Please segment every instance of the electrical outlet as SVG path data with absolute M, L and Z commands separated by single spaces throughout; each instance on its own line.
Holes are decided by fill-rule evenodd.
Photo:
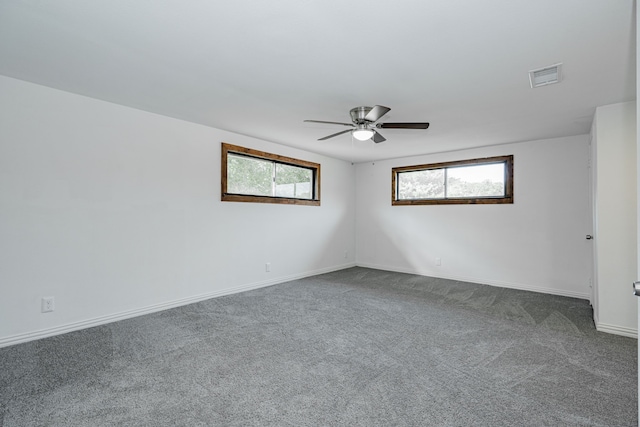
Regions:
M 49 312 L 53 312 L 55 308 L 54 301 L 54 297 L 43 297 L 41 301 L 41 312 L 44 313 Z
M 271 270 L 271 263 L 266 263 L 265 266 L 265 270 L 266 272 L 270 272 Z
M 344 254 L 344 258 L 347 259 L 348 259 L 348 251 L 345 251 Z
M 435 259 L 435 265 L 437 266 L 441 266 L 441 257 L 440 259 L 439 257 Z

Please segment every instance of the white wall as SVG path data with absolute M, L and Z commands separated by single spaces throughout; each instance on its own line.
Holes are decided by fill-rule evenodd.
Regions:
M 636 155 L 636 109 L 635 102 L 631 102 L 598 107 L 594 119 L 594 152 L 595 180 L 594 184 L 595 216 L 595 243 L 597 263 L 596 290 L 598 303 L 594 312 L 594 319 L 599 330 L 630 335 L 637 334 L 637 303 L 630 290 L 632 284 L 637 278 L 637 227 L 636 202 L 637 198 Z
M 537 291 L 588 299 L 590 294 L 589 281 L 592 269 L 589 242 L 584 235 L 592 233 L 588 178 L 589 137 L 581 136 L 512 144 L 409 158 L 358 164 L 356 172 L 357 204 L 356 240 L 358 265 Z M 391 206 L 391 167 L 511 154 L 514 154 L 514 205 L 459 205 Z M 435 258 L 441 258 L 441 266 L 436 266 Z
M 355 250 L 354 213 L 354 167 L 349 163 L 275 144 L 60 91 L 0 76 L 0 285 L 0 345 L 7 345 L 205 298 L 353 265 Z M 220 145 L 223 141 L 322 164 L 322 199 L 320 207 L 220 202 Z M 55 312 L 41 314 L 40 299 L 44 296 L 55 296 Z M 265 273 L 265 262 L 271 262 L 271 273 Z

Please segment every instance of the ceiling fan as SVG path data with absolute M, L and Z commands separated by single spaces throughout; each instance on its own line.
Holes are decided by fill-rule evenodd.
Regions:
M 353 123 L 348 123 L 313 120 L 304 120 L 304 122 L 331 124 L 341 125 L 350 127 L 351 129 L 346 130 L 318 139 L 320 141 L 329 139 L 348 132 L 352 132 L 352 136 L 361 141 L 372 139 L 376 144 L 387 140 L 375 129 L 427 129 L 430 124 L 426 122 L 410 123 L 375 123 L 391 109 L 384 106 L 377 105 L 373 107 L 362 106 L 354 108 L 350 110 L 350 115 Z

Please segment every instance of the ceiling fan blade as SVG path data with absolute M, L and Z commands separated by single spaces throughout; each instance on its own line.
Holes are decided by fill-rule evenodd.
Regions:
M 376 143 L 380 143 L 386 141 L 386 138 L 385 138 L 379 133 L 375 131 L 374 130 L 374 134 L 371 139 Z
M 429 127 L 429 123 L 424 122 L 420 123 L 380 123 L 376 125 L 377 128 L 396 129 L 426 129 Z
M 372 122 L 374 122 L 378 120 L 389 111 L 390 111 L 390 108 L 384 106 L 376 105 L 367 114 L 364 118 L 366 120 Z
M 352 127 L 355 125 L 348 123 L 337 122 L 327 121 L 309 120 L 304 120 L 304 122 L 318 123 L 327 124 L 332 124 L 348 126 Z
M 326 140 L 334 137 L 345 133 L 353 131 L 350 128 L 349 130 L 345 130 L 328 136 L 321 138 L 317 139 L 320 141 Z

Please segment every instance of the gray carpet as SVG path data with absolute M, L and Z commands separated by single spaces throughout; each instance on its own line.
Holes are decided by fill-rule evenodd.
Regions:
M 637 426 L 637 340 L 595 332 L 589 302 L 582 300 L 362 268 L 352 268 L 195 304 L 51 338 L 0 349 L 0 426 L 17 426 L 451 426 Z

